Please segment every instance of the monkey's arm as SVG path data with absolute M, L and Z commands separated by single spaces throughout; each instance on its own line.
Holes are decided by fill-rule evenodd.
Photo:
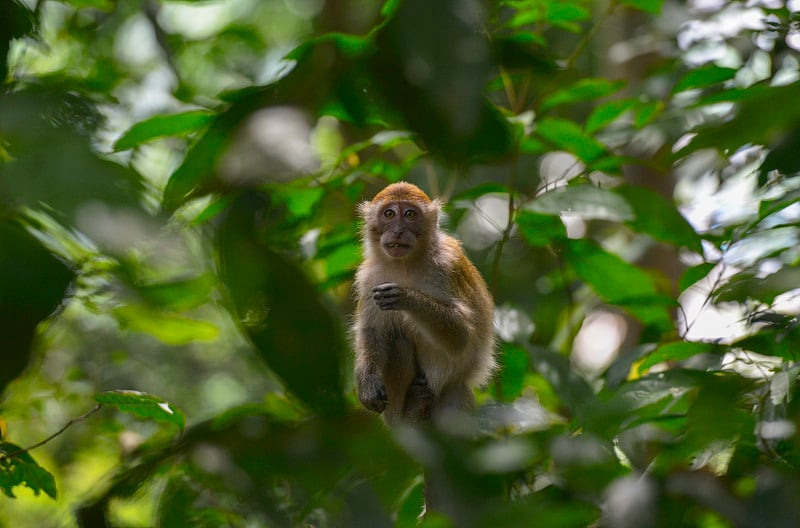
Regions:
M 364 407 L 374 412 L 381 413 L 385 410 L 388 400 L 386 388 L 378 371 L 379 360 L 386 355 L 382 352 L 386 345 L 377 338 L 377 331 L 373 327 L 359 328 L 356 343 L 355 370 L 355 379 L 358 398 Z
M 461 303 L 446 303 L 424 292 L 411 288 L 403 287 L 395 283 L 384 283 L 372 288 L 373 299 L 379 308 L 384 311 L 395 310 L 405 311 L 412 314 L 415 321 L 431 335 L 436 336 L 450 350 L 462 350 L 467 344 L 468 337 L 472 332 L 470 325 L 470 310 Z

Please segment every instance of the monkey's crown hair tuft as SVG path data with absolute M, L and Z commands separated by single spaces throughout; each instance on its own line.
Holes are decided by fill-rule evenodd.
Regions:
M 384 201 L 392 201 L 401 200 L 427 203 L 431 203 L 431 200 L 424 191 L 417 186 L 413 184 L 405 182 L 397 182 L 386 187 L 382 190 L 373 198 L 372 203 L 376 203 Z

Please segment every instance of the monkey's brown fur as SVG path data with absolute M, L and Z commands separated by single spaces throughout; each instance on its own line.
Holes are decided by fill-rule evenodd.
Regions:
M 473 405 L 472 388 L 485 383 L 494 369 L 493 300 L 482 277 L 465 255 L 459 243 L 439 228 L 440 203 L 432 200 L 416 185 L 400 182 L 388 186 L 376 195 L 372 201 L 360 203 L 359 212 L 363 219 L 363 261 L 357 271 L 355 283 L 357 307 L 353 330 L 355 346 L 355 377 L 359 399 L 367 409 L 383 414 L 384 421 L 390 425 L 400 422 L 419 422 L 438 417 L 450 410 L 467 410 Z

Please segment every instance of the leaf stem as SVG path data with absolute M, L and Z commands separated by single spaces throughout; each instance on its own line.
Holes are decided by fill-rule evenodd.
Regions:
M 13 458 L 37 448 L 42 446 L 64 433 L 68 428 L 77 423 L 85 420 L 100 410 L 103 404 L 98 404 L 90 410 L 82 415 L 70 420 L 60 429 L 43 440 L 26 448 L 24 448 L 9 454 L 4 454 L 4 458 Z

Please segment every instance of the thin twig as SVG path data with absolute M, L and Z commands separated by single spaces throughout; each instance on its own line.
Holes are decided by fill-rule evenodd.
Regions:
M 498 285 L 500 263 L 501 257 L 505 244 L 510 238 L 514 226 L 516 209 L 515 211 L 514 189 L 516 180 L 518 160 L 518 151 L 515 155 L 510 173 L 508 187 L 508 219 L 506 225 L 503 230 L 501 238 L 498 242 L 492 266 L 492 278 L 491 291 L 496 293 Z M 517 144 L 517 152 L 519 147 Z
M 60 429 L 45 439 L 37 443 L 26 448 L 24 448 L 9 454 L 3 454 L 7 458 L 13 458 L 42 446 L 49 442 L 63 433 L 70 427 L 76 423 L 86 420 L 89 417 L 100 410 L 102 406 L 101 404 L 97 404 L 96 406 L 87 412 L 80 416 L 72 419 L 68 422 Z

